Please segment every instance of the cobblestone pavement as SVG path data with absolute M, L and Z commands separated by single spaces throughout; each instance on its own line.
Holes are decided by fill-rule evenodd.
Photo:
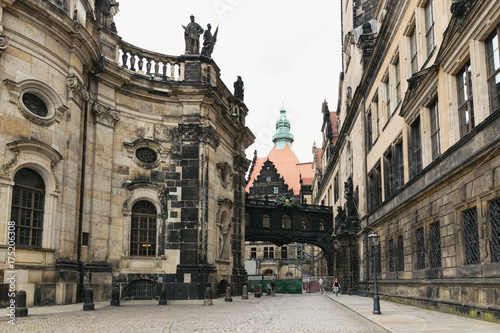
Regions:
M 248 300 L 244 300 L 239 297 L 233 297 L 233 302 L 225 302 L 223 297 L 216 299 L 213 306 L 203 306 L 203 301 L 169 301 L 168 306 L 158 306 L 157 302 L 147 301 L 123 302 L 121 307 L 106 306 L 94 311 L 81 311 L 33 315 L 23 318 L 17 318 L 15 327 L 5 321 L 0 322 L 0 332 L 167 332 L 316 332 L 387 332 L 382 328 L 332 300 L 324 294 L 278 295 L 274 297 L 265 296 L 257 298 L 250 294 Z

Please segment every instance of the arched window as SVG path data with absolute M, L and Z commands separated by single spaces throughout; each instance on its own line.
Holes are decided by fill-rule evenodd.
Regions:
M 263 227 L 266 228 L 270 228 L 271 226 L 270 216 L 265 214 L 264 214 L 262 218 L 263 218 Z
M 43 221 L 44 213 L 45 183 L 41 176 L 33 170 L 28 168 L 23 168 L 17 172 L 14 178 L 15 184 L 13 190 L 11 221 L 14 221 L 16 226 L 16 244 L 23 246 L 41 247 L 42 243 Z
M 155 206 L 151 203 L 147 201 L 139 201 L 133 205 L 132 211 L 131 237 L 130 254 L 132 256 L 155 256 L 156 254 L 157 221 L 157 212 Z
M 321 231 L 325 231 L 326 225 L 326 220 L 324 219 L 320 219 L 319 226 L 319 230 Z
M 304 216 L 302 218 L 302 229 L 305 230 L 309 229 L 309 218 Z
M 291 218 L 290 216 L 285 214 L 285 215 L 282 216 L 282 229 L 291 229 Z

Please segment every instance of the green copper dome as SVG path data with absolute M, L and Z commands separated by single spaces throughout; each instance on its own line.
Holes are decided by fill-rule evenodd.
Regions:
M 290 123 L 286 116 L 286 111 L 283 107 L 280 111 L 280 116 L 276 124 L 276 133 L 273 137 L 273 141 L 275 144 L 277 150 L 284 149 L 286 144 L 289 144 L 290 148 L 292 148 L 291 145 L 293 143 L 294 139 L 293 135 L 290 132 Z

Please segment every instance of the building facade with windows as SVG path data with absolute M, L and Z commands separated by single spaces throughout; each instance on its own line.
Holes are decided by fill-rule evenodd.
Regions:
M 148 51 L 125 42 L 118 35 L 112 18 L 117 8 L 112 6 L 108 14 L 88 0 L 42 1 L 2 0 L 0 15 L 0 70 L 2 81 L 0 96 L 0 262 L 1 289 L 7 286 L 9 263 L 7 256 L 9 241 L 15 241 L 16 253 L 17 289 L 27 291 L 27 305 L 49 305 L 73 303 L 81 299 L 84 288 L 93 287 L 95 300 L 109 300 L 114 284 L 120 287 L 122 298 L 149 298 L 158 296 L 163 284 L 167 287 L 169 298 L 196 299 L 203 297 L 207 285 L 213 289 L 230 284 L 237 295 L 246 279 L 244 268 L 244 196 L 245 174 L 249 164 L 244 151 L 255 139 L 245 124 L 247 109 L 241 98 L 236 98 L 220 79 L 218 66 L 211 58 L 193 54 L 170 56 Z M 11 235 L 8 226 L 14 222 L 15 230 Z
M 343 32 L 345 41 L 354 35 L 354 48 L 360 55 L 344 46 L 344 69 L 338 113 L 340 117 L 338 143 L 331 160 L 322 162 L 325 182 L 314 201 L 326 195 L 327 182 L 334 183 L 336 166 L 349 165 L 353 158 L 357 160 L 353 178 L 359 227 L 353 223 L 352 231 L 356 233 L 356 243 L 343 245 L 337 227 L 344 223 L 341 217 L 347 200 L 341 198 L 339 206 L 344 208 L 334 212 L 339 252 L 347 248 L 352 257 L 358 260 L 356 269 L 344 261 L 339 263 L 340 270 L 357 276 L 358 283 L 352 282 L 352 290 L 363 291 L 372 290 L 373 275 L 372 250 L 367 237 L 373 231 L 380 236 L 380 246 L 374 251 L 378 253 L 379 292 L 382 296 L 491 320 L 500 319 L 499 296 L 500 261 L 499 195 L 500 135 L 498 131 L 500 119 L 498 96 L 500 2 L 492 1 L 381 0 L 365 22 L 358 22 L 364 31 L 356 42 L 356 25 L 352 24 L 349 6 L 356 6 L 357 2 L 343 1 Z M 352 154 L 342 151 L 343 141 L 363 142 Z M 359 80 L 348 72 L 361 72 Z M 370 34 L 366 23 L 370 23 L 374 36 Z M 360 130 L 354 130 L 357 124 L 362 124 Z M 362 61 L 353 61 L 357 55 Z

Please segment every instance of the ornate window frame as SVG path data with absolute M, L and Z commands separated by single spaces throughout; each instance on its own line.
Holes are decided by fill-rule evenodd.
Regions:
M 127 151 L 129 159 L 130 157 L 134 162 L 135 164 L 142 168 L 147 169 L 153 169 L 159 166 L 162 162 L 166 162 L 168 157 L 170 153 L 170 147 L 165 148 L 159 143 L 155 141 L 148 139 L 139 139 L 132 142 L 124 142 L 123 144 Z M 136 155 L 136 151 L 141 148 L 148 148 L 153 150 L 157 155 L 157 159 L 152 163 L 145 163 L 139 160 Z
M 9 88 L 10 102 L 17 105 L 19 112 L 28 120 L 38 125 L 47 126 L 54 124 L 54 122 L 59 120 L 61 115 L 68 110 L 67 106 L 63 104 L 63 100 L 53 88 L 41 81 L 32 79 L 28 79 L 19 82 L 15 82 L 7 79 L 3 82 Z M 28 93 L 33 94 L 42 100 L 45 104 L 47 108 L 47 116 L 42 117 L 30 111 L 23 102 L 23 96 Z
M 13 158 L 1 167 L 0 178 L 0 202 L 6 202 L 5 209 L 0 211 L 0 229 L 3 225 L 3 230 L 7 230 L 6 222 L 10 220 L 11 213 L 12 199 L 14 184 L 14 176 L 20 169 L 29 168 L 37 172 L 43 178 L 45 185 L 45 195 L 42 240 L 41 248 L 32 249 L 35 251 L 57 250 L 58 246 L 56 231 L 60 229 L 61 222 L 57 212 L 59 196 L 61 191 L 59 181 L 57 177 L 56 170 L 59 161 L 63 159 L 62 155 L 55 149 L 43 143 L 30 140 L 21 140 L 8 143 L 5 147 L 13 154 Z M 46 253 L 39 256 L 34 256 L 29 264 L 52 265 L 50 256 Z M 7 233 L 3 233 L 0 237 L 0 245 L 7 245 Z

